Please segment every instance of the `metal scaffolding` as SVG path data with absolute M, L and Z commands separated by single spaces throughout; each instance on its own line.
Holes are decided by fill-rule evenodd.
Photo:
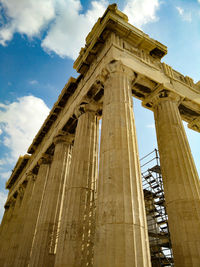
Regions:
M 147 218 L 148 229 L 150 248 L 152 267 L 169 266 L 174 266 L 173 256 L 171 243 L 170 238 L 170 234 L 168 224 L 168 217 L 165 204 L 165 198 L 164 194 L 162 177 L 160 165 L 159 155 L 157 149 L 156 149 L 140 159 L 142 176 L 144 197 L 145 201 L 145 206 Z

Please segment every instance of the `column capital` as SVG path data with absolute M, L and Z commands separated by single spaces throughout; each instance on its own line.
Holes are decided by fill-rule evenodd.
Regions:
M 12 195 L 6 203 L 6 206 L 10 206 L 8 207 L 13 206 L 14 206 L 16 201 L 16 198 L 13 196 Z
M 159 85 L 156 90 L 155 90 L 151 93 L 143 100 L 142 104 L 143 106 L 148 108 L 153 109 L 162 102 L 165 101 L 172 101 L 177 103 L 178 106 L 183 99 L 183 97 L 182 97 L 175 92 L 164 89 L 162 85 Z
M 38 160 L 38 164 L 39 166 L 43 164 L 50 164 L 52 161 L 52 156 L 48 154 L 43 153 L 41 158 Z
M 24 180 L 28 181 L 32 179 L 34 182 L 36 178 L 36 175 L 31 171 L 30 171 L 26 173 L 26 179 Z
M 194 119 L 189 123 L 188 124 L 188 128 L 189 128 L 196 131 L 200 132 L 200 116 L 199 116 Z
M 71 145 L 74 139 L 74 135 L 72 134 L 67 133 L 62 131 L 58 131 L 60 132 L 54 137 L 53 143 L 56 145 L 59 143 L 65 143 L 70 145 L 70 143 Z
M 18 196 L 21 198 L 23 198 L 25 190 L 25 187 L 22 185 L 20 185 L 17 191 L 18 192 Z
M 98 78 L 102 81 L 104 82 L 112 75 L 116 73 L 122 73 L 130 77 L 130 79 L 133 79 L 135 75 L 133 70 L 125 65 L 123 63 L 121 60 L 112 60 L 102 69 L 101 74 Z
M 77 118 L 78 118 L 83 114 L 87 112 L 92 112 L 96 114 L 94 115 L 98 115 L 98 111 L 102 109 L 102 104 L 100 104 L 95 102 L 91 102 L 89 103 L 85 103 L 81 104 L 75 108 L 74 113 Z

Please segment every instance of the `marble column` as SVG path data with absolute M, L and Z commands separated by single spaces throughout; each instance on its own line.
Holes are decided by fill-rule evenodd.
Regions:
M 25 180 L 22 186 L 23 186 L 23 198 L 21 202 L 20 208 L 17 215 L 17 219 L 15 225 L 11 234 L 11 239 L 9 247 L 9 253 L 6 262 L 5 266 L 10 267 L 12 267 L 16 265 L 14 264 L 17 252 L 20 245 L 24 240 L 22 239 L 21 238 L 23 230 L 24 225 L 26 221 L 28 208 L 30 204 L 30 200 L 31 196 L 34 186 L 36 176 L 31 172 L 30 171 L 27 175 Z
M 131 70 L 122 65 L 121 61 L 112 61 L 103 72 L 105 80 L 104 85 L 104 95 L 100 153 L 100 162 L 97 195 L 96 239 L 95 240 L 94 265 L 96 267 L 108 266 L 111 267 L 147 267 L 151 266 L 149 244 L 145 211 L 143 191 L 137 143 L 136 133 L 133 110 L 131 84 L 134 74 Z
M 5 208 L 4 214 L 1 222 L 0 229 L 0 243 L 4 242 L 3 241 L 2 238 L 3 238 L 2 236 L 5 226 L 8 222 L 10 215 L 10 210 L 11 212 L 10 205 L 9 203 Z
M 9 238 L 8 232 L 11 222 L 11 221 L 13 214 L 14 209 L 16 200 L 17 199 L 13 197 L 12 196 L 7 204 L 7 207 L 4 215 L 4 219 L 2 224 L 1 227 L 0 246 L 0 266 L 3 266 L 4 262 L 5 251 L 8 244 L 8 240 Z
M 10 219 L 9 223 L 4 236 L 3 249 L 2 247 L 0 258 L 0 266 L 7 266 L 8 262 L 8 258 L 10 251 L 11 244 L 13 235 L 16 229 L 16 227 L 18 219 L 18 215 L 23 197 L 23 191 L 24 191 L 23 187 L 20 186 L 15 196 L 16 199 L 12 201 L 14 206 L 13 205 L 13 210 L 12 215 Z
M 187 138 L 182 122 L 178 107 L 180 97 L 169 91 L 165 90 L 154 94 L 145 101 L 153 107 L 155 119 L 157 138 L 160 156 L 161 166 L 168 217 L 170 234 L 172 242 L 172 247 L 174 255 L 175 265 L 177 267 L 196 267 L 200 266 L 200 182 Z
M 76 130 L 71 166 L 69 175 L 69 179 L 66 186 L 63 215 L 61 222 L 61 227 L 60 236 L 58 243 L 55 267 L 62 267 L 66 266 L 81 267 L 91 266 L 91 262 L 93 257 L 93 240 L 92 231 L 93 227 L 94 197 L 94 184 L 97 174 L 98 129 L 97 122 L 97 118 L 93 107 L 89 105 L 85 107 L 85 112 L 78 119 L 78 124 Z
M 36 228 L 35 236 L 33 242 L 31 253 L 29 267 L 42 266 L 46 266 L 50 267 L 54 266 L 55 256 L 55 243 L 56 243 L 58 227 L 62 205 L 63 197 L 63 190 L 65 186 L 66 181 L 66 177 L 69 155 L 71 148 L 72 136 L 68 135 L 60 135 L 55 138 L 54 142 L 55 144 L 55 149 L 53 158 L 48 177 L 41 208 Z
M 30 253 L 34 235 L 37 221 L 41 205 L 42 205 L 43 197 L 46 185 L 47 177 L 48 177 L 49 167 L 51 162 L 51 158 L 50 156 L 45 154 L 39 161 L 38 163 L 39 165 L 39 169 L 35 183 L 34 189 L 31 195 L 30 194 L 30 199 L 28 204 L 28 208 L 26 211 L 26 217 L 24 223 L 24 225 L 21 231 L 20 241 L 20 245 L 16 256 L 14 265 L 12 266 L 19 267 L 24 267 L 28 266 L 29 261 L 30 257 Z

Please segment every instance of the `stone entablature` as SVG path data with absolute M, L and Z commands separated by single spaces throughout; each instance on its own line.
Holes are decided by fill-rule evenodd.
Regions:
M 90 65 L 97 55 L 102 48 L 109 34 L 114 31 L 116 35 L 127 41 L 127 43 L 131 45 L 132 48 L 137 50 L 137 48 L 145 51 L 149 54 L 156 58 L 162 58 L 167 52 L 167 47 L 155 40 L 154 40 L 140 30 L 136 28 L 132 25 L 128 23 L 128 17 L 117 9 L 116 5 L 111 5 L 106 11 L 102 17 L 97 22 L 94 26 L 92 30 L 86 38 L 86 43 L 85 48 L 81 48 L 80 54 L 74 64 L 74 68 L 80 73 L 84 75 L 88 70 Z
M 49 131 L 53 123 L 55 122 L 61 111 L 65 106 L 65 105 L 69 98 L 74 92 L 76 90 L 78 81 L 80 79 L 76 79 L 72 77 L 71 77 L 61 92 L 61 93 L 58 98 L 45 121 L 37 134 L 34 139 L 27 151 L 29 154 L 33 154 L 39 145 L 42 141 L 47 132 Z
M 12 173 L 9 179 L 6 184 L 6 189 L 10 189 L 14 184 L 18 178 L 18 177 L 26 166 L 31 156 L 27 154 L 23 156 L 20 156 Z

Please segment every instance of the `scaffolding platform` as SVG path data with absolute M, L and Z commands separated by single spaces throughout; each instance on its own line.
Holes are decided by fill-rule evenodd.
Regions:
M 143 188 L 147 220 L 150 248 L 152 267 L 174 266 L 173 254 L 172 249 L 170 237 L 170 233 L 168 223 L 168 217 L 165 204 L 165 200 L 161 170 L 158 150 L 156 149 L 140 159 L 142 176 Z

